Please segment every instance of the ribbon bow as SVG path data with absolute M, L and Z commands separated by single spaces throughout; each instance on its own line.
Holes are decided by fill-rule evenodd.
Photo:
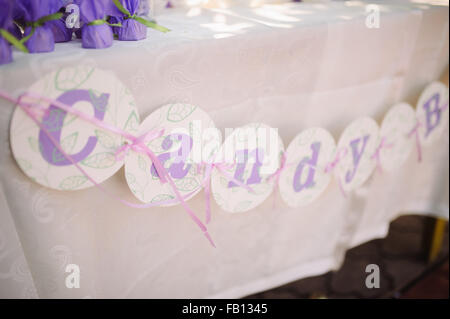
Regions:
M 143 153 L 149 156 L 151 160 L 154 165 L 159 177 L 162 184 L 167 182 L 165 171 L 160 162 L 157 158 L 155 154 L 149 150 L 145 143 L 160 137 L 164 134 L 164 129 L 158 130 L 151 130 L 136 138 L 132 138 L 132 143 L 125 142 L 122 146 L 117 149 L 115 155 L 117 160 L 123 160 L 130 149 L 139 153 Z
M 147 132 L 140 136 L 131 144 L 127 142 L 124 143 L 121 147 L 117 149 L 115 155 L 117 160 L 123 160 L 130 149 L 136 152 L 142 152 L 146 149 L 142 146 L 142 143 L 146 143 L 157 138 L 162 136 L 164 133 L 164 129 L 159 130 L 161 131 L 151 131 Z
M 382 173 L 381 156 L 381 150 L 384 148 L 391 148 L 395 145 L 393 143 L 387 144 L 387 138 L 385 137 L 383 137 L 380 142 L 380 143 L 377 148 L 373 155 L 372 154 L 371 159 L 375 159 L 378 170 Z
M 326 173 L 332 173 L 340 162 L 346 156 L 348 152 L 347 148 L 343 148 L 339 150 L 336 153 L 334 160 L 330 162 L 325 166 L 324 171 Z M 338 182 L 340 190 L 344 197 L 346 197 L 346 194 L 341 181 L 342 180 L 338 179 Z
M 85 114 L 59 101 L 40 96 L 38 94 L 26 93 L 16 99 L 1 91 L 0 96 L 5 99 L 14 103 L 24 111 L 47 136 L 52 143 L 66 159 L 70 161 L 89 181 L 107 195 L 119 201 L 124 205 L 135 208 L 145 208 L 157 206 L 155 203 L 141 204 L 132 203 L 112 195 L 92 178 L 72 157 L 63 150 L 60 144 L 42 124 L 36 115 L 33 111 L 33 107 L 43 110 L 43 106 L 36 103 L 28 103 L 23 101 L 23 97 L 30 97 L 35 98 L 39 101 L 46 102 L 78 117 L 100 128 L 117 134 L 131 141 L 130 146 L 124 145 L 118 149 L 115 156 L 120 156 L 125 152 L 130 149 L 147 154 L 154 164 L 161 182 L 162 183 L 168 182 L 172 188 L 176 196 L 176 200 L 170 200 L 158 203 L 159 205 L 163 204 L 180 203 L 191 218 L 201 230 L 213 247 L 216 247 L 206 227 L 189 207 L 186 203 L 184 198 L 177 189 L 175 184 L 156 155 L 145 145 L 145 141 L 155 137 L 163 133 L 152 131 L 137 137 L 121 129 Z
M 326 173 L 331 173 L 337 166 L 342 159 L 347 155 L 348 151 L 346 148 L 341 148 L 336 154 L 334 160 L 330 162 L 325 166 L 324 171 Z
M 233 182 L 239 186 L 244 188 L 248 190 L 249 192 L 254 193 L 254 190 L 250 186 L 228 174 L 227 170 L 234 167 L 235 163 L 215 162 L 204 162 L 198 165 L 198 170 L 204 172 L 203 186 L 205 190 L 206 213 L 205 220 L 206 224 L 210 223 L 211 217 L 211 178 L 213 169 L 215 168 L 229 181 Z

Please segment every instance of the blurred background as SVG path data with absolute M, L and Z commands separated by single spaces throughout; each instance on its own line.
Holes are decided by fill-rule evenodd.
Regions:
M 339 271 L 329 272 L 324 275 L 302 279 L 280 287 L 246 297 L 251 298 L 289 299 L 296 298 L 392 298 L 435 299 L 449 298 L 449 249 L 448 222 L 430 217 L 408 215 L 399 217 L 391 223 L 387 238 L 373 240 L 347 251 L 345 261 Z M 375 264 L 379 266 L 380 272 L 380 289 L 368 289 L 365 285 L 366 276 L 365 269 L 367 264 Z

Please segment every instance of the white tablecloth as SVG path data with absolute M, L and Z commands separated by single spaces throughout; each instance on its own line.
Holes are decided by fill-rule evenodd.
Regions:
M 14 107 L 4 101 L 0 103 L 0 297 L 82 298 L 239 297 L 301 278 L 320 274 L 339 267 L 348 248 L 387 234 L 389 221 L 404 213 L 431 214 L 448 218 L 449 210 L 449 153 L 448 130 L 440 141 L 424 149 L 424 160 L 419 165 L 414 152 L 400 170 L 393 173 L 375 174 L 360 190 L 343 197 L 334 181 L 318 200 L 303 209 L 290 209 L 278 198 L 274 210 L 272 197 L 252 211 L 240 214 L 227 214 L 214 204 L 210 231 L 217 245 L 216 250 L 210 246 L 180 206 L 169 208 L 133 209 L 118 205 L 94 188 L 73 192 L 57 192 L 38 186 L 21 172 L 12 157 L 9 144 L 9 122 Z M 415 104 L 420 93 L 431 80 L 439 79 L 448 66 L 448 7 L 402 1 L 378 2 L 382 11 L 379 30 L 365 27 L 366 12 L 362 1 L 321 4 L 293 4 L 255 9 L 240 8 L 192 11 L 186 16 L 185 12 L 177 11 L 160 16 L 158 22 L 174 30 L 166 35 L 150 31 L 148 39 L 140 42 L 115 42 L 113 47 L 105 50 L 82 50 L 80 42 L 58 44 L 54 53 L 30 55 L 15 53 L 15 63 L 0 67 L 0 87 L 17 95 L 46 73 L 67 65 L 89 63 L 115 72 L 135 95 L 142 119 L 167 102 L 182 101 L 198 105 L 208 112 L 221 129 L 260 121 L 277 128 L 286 145 L 303 129 L 313 126 L 322 126 L 330 130 L 336 138 L 350 122 L 360 116 L 373 116 L 378 122 L 394 103 L 404 100 Z M 129 200 L 134 200 L 121 171 L 104 183 L 105 187 Z M 80 266 L 81 286 L 78 290 L 65 287 L 65 266 L 71 262 Z M 196 212 L 204 212 L 204 192 L 188 202 Z

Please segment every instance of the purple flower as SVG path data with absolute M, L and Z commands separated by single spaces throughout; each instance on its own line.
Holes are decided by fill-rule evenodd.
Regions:
M 106 19 L 107 15 L 112 12 L 112 6 L 113 4 L 111 0 L 78 0 L 77 3 L 79 3 L 80 9 L 81 21 L 85 23 L 82 28 L 82 44 L 83 48 L 107 48 L 111 46 L 113 41 L 113 33 L 111 27 L 107 24 Z
M 0 29 L 9 30 L 12 26 L 12 0 L 0 0 Z M 12 49 L 10 43 L 0 35 L 0 65 L 5 64 L 12 62 Z
M 58 12 L 62 4 L 61 0 L 16 0 L 15 16 L 23 17 L 26 27 L 24 35 L 25 37 L 30 36 L 28 40 L 25 43 L 30 53 L 49 52 L 54 51 L 54 38 L 53 33 L 47 22 L 39 22 L 39 19 Z
M 120 23 L 123 27 L 114 27 L 114 33 L 118 35 L 118 39 L 122 41 L 135 41 L 145 39 L 147 36 L 147 27 L 141 23 L 135 20 L 130 18 L 119 10 L 119 14 L 113 17 L 112 20 L 115 23 Z M 141 7 L 141 0 L 119 0 L 123 7 L 129 11 L 132 16 L 137 15 L 138 11 Z
M 65 15 L 61 18 L 57 20 L 53 20 L 48 22 L 48 25 L 51 29 L 54 36 L 54 39 L 55 43 L 66 42 L 71 41 L 73 32 L 73 30 L 66 27 L 66 21 L 68 14 L 63 14 Z

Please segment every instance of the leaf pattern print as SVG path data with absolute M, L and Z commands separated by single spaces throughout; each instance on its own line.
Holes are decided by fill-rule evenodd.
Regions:
M 126 173 L 126 179 L 128 183 L 133 184 L 136 182 L 136 178 L 133 174 L 129 173 Z
M 33 137 L 29 137 L 28 140 L 29 145 L 31 149 L 35 152 L 40 152 L 41 145 L 40 144 L 37 138 Z
M 170 106 L 170 107 L 167 114 L 167 120 L 171 122 L 180 122 L 187 118 L 189 116 L 195 111 L 196 108 L 197 107 L 189 104 L 174 104 Z
M 78 88 L 90 78 L 95 69 L 86 67 L 66 67 L 68 68 L 63 68 L 58 71 L 55 76 L 55 88 L 60 91 L 67 91 L 74 90 Z
M 218 193 L 213 193 L 213 196 L 217 204 L 221 207 L 223 207 L 225 202 L 222 196 Z
M 158 154 L 167 151 L 165 150 L 164 150 L 162 146 L 163 142 L 166 137 L 167 136 L 161 136 L 148 142 L 147 145 L 154 153 Z
M 72 123 L 77 119 L 78 119 L 78 116 L 74 114 L 66 114 L 66 115 L 63 122 L 63 127 L 66 127 Z
M 100 111 L 105 112 L 108 106 L 109 94 L 105 94 L 91 89 L 88 91 L 93 107 L 96 109 Z
M 153 203 L 157 203 L 174 199 L 174 196 L 167 194 L 161 194 L 156 196 L 150 201 Z
M 250 194 L 255 195 L 261 195 L 265 194 L 273 189 L 273 185 L 268 183 L 262 183 L 260 184 L 248 185 L 252 187 L 253 192 L 248 193 Z
M 72 153 L 72 151 L 74 147 L 76 144 L 78 137 L 79 132 L 75 132 L 62 139 L 62 140 L 60 145 L 64 152 L 68 153 L 68 154 Z
M 58 150 L 60 149 L 54 148 L 52 152 L 52 161 L 53 163 L 57 163 L 65 160 L 65 156 Z
M 192 177 L 188 177 L 186 178 L 185 178 L 178 180 L 175 181 L 176 188 L 181 191 L 187 192 L 196 190 L 199 186 L 198 180 Z
M 81 164 L 93 168 L 100 168 L 98 169 L 108 168 L 112 166 L 116 163 L 115 155 L 113 153 L 107 152 L 102 152 L 104 153 L 100 153 L 94 154 L 81 161 Z
M 27 171 L 31 169 L 32 168 L 32 164 L 28 161 L 24 159 L 17 159 L 18 164 L 23 171 Z
M 220 185 L 225 188 L 228 188 L 229 181 L 224 177 L 220 177 L 219 180 Z
M 103 131 L 99 130 L 95 130 L 95 134 L 99 143 L 105 148 L 108 149 L 114 149 L 115 147 L 115 141 L 113 137 L 107 133 Z
M 139 154 L 138 159 L 138 165 L 141 170 L 145 172 L 147 172 L 148 171 L 147 164 L 146 160 L 141 156 Z
M 63 190 L 73 190 L 79 187 L 84 184 L 87 180 L 87 177 L 85 176 L 71 176 L 66 178 L 59 184 L 59 188 Z
M 78 136 L 78 132 L 76 132 L 71 134 L 66 137 L 61 141 L 60 145 L 62 149 L 65 153 L 70 155 L 76 143 Z M 66 160 L 66 158 L 63 153 L 61 153 L 59 149 L 55 147 L 52 152 L 52 159 L 54 163 L 57 163 Z
M 252 201 L 243 201 L 239 203 L 238 203 L 235 208 L 234 211 L 236 212 L 240 212 L 245 211 L 249 208 L 252 203 Z
M 53 132 L 58 131 L 63 127 L 64 123 L 65 122 L 61 120 L 67 114 L 63 111 L 59 109 L 54 109 L 49 112 L 49 115 L 47 119 L 42 122 L 42 123 L 46 128 L 49 132 Z
M 133 111 L 129 116 L 125 124 L 124 129 L 126 131 L 132 133 L 134 132 L 135 134 L 138 130 L 139 126 L 139 118 L 135 111 Z

